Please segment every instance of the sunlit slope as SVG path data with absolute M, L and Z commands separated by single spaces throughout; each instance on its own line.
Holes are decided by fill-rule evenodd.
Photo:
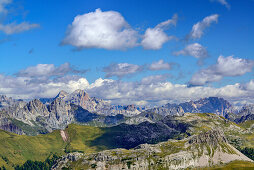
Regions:
M 60 134 L 59 129 L 51 133 L 43 135 L 31 136 L 19 135 L 1 130 L 0 131 L 0 166 L 7 164 L 11 165 L 16 164 L 23 164 L 27 160 L 35 160 L 44 161 L 51 153 L 55 153 L 60 155 L 65 154 L 66 150 L 71 151 L 75 151 L 75 150 L 87 152 L 93 152 L 99 150 L 96 146 L 90 147 L 87 144 L 103 133 L 103 131 L 98 128 L 94 127 L 73 125 L 70 125 L 66 130 L 69 135 L 68 141 L 64 142 Z
M 53 131 L 52 133 L 42 135 L 32 136 L 19 135 L 0 130 L 0 167 L 5 164 L 5 167 L 13 166 L 18 164 L 22 164 L 27 160 L 35 160 L 44 161 L 50 154 L 55 153 L 59 155 L 77 151 L 79 152 L 90 153 L 101 151 L 106 149 L 123 148 L 128 148 L 128 146 L 134 147 L 142 143 L 156 143 L 170 139 L 182 139 L 186 137 L 202 133 L 210 130 L 216 128 L 223 130 L 225 135 L 230 143 L 237 148 L 254 147 L 254 135 L 252 130 L 250 130 L 249 125 L 238 125 L 214 114 L 186 113 L 184 116 L 178 117 L 165 118 L 159 122 L 154 124 L 148 122 L 144 122 L 138 125 L 128 125 L 124 124 L 112 127 L 104 128 L 72 124 L 67 127 L 64 131 L 67 137 L 67 141 L 64 141 L 61 136 L 60 130 Z M 180 130 L 185 129 L 187 130 L 180 131 Z M 167 153 L 170 154 L 171 150 Z

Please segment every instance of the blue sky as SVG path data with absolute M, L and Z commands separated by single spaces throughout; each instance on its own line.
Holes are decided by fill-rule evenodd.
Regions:
M 253 0 L 174 0 L 170 1 L 162 0 L 142 0 L 138 1 L 132 0 L 125 1 L 109 0 L 74 0 L 70 1 L 50 0 L 24 0 L 20 1 L 0 0 L 0 75 L 2 75 L 2 85 L 0 79 L 0 93 L 20 98 L 43 97 L 52 97 L 60 88 L 71 91 L 78 87 L 87 90 L 92 95 L 114 101 L 121 99 L 123 103 L 130 103 L 145 104 L 155 101 L 160 104 L 164 102 L 188 100 L 212 95 L 225 97 L 235 102 L 239 98 L 244 101 L 252 102 L 252 91 L 253 67 L 254 21 Z M 169 83 L 174 86 L 181 85 L 185 87 L 187 91 L 186 97 L 173 97 L 169 91 L 161 90 L 169 94 L 159 101 L 160 93 L 155 92 L 138 100 L 133 98 L 141 98 L 136 93 L 145 93 L 145 91 L 136 92 L 133 96 L 129 97 L 125 94 L 128 90 L 133 91 L 133 89 L 118 89 L 110 94 L 105 94 L 101 91 L 107 90 L 106 85 L 100 85 L 100 89 L 92 88 L 91 84 L 100 78 L 103 80 L 107 79 L 120 83 L 131 83 L 135 89 L 142 85 L 142 80 L 147 77 L 151 79 L 148 84 Z M 116 22 L 121 23 L 120 19 L 124 20 L 119 31 L 126 30 L 130 33 L 113 42 L 107 38 L 105 41 L 113 44 L 106 47 L 96 40 L 104 30 L 99 29 L 98 34 L 91 36 L 87 33 L 77 33 L 77 29 L 88 32 L 94 29 L 89 24 L 86 29 L 82 24 L 92 20 L 96 27 L 103 27 L 111 32 L 115 30 L 108 25 L 99 25 L 111 21 L 111 17 L 107 19 L 103 18 L 107 13 L 116 17 Z M 209 23 L 204 23 L 201 37 L 190 37 L 195 24 L 201 24 L 208 16 L 215 17 L 209 19 Z M 149 28 L 158 31 L 164 35 L 153 40 L 148 39 L 148 44 L 141 44 Z M 81 77 L 88 81 L 89 85 L 66 87 L 67 80 L 59 82 L 68 75 L 68 81 L 78 81 Z M 46 67 L 52 66 L 50 72 L 44 71 L 49 75 L 38 74 L 30 75 L 29 71 L 40 71 L 38 65 L 42 64 Z M 43 90 L 44 86 L 53 83 L 65 83 L 57 86 L 56 91 Z M 14 29 L 5 25 L 12 23 L 17 26 L 25 21 L 29 28 L 25 30 L 20 26 Z M 67 71 L 61 74 L 54 70 L 68 62 Z M 236 86 L 240 84 L 238 91 L 230 90 L 221 90 L 229 85 Z M 198 91 L 194 88 L 203 88 L 204 92 L 197 94 L 192 99 L 193 90 Z M 79 14 L 83 20 L 75 25 L 71 24 Z M 123 38 L 130 38 L 133 42 L 129 44 L 120 43 Z M 165 42 L 161 43 L 159 47 L 153 45 L 160 39 L 166 38 Z M 20 83 L 19 81 L 32 81 L 34 86 Z M 90 18 L 98 14 L 102 19 L 94 21 Z M 165 21 L 169 21 L 165 27 L 155 26 Z M 11 82 L 18 83 L 10 89 L 6 84 Z M 151 63 L 157 64 L 156 69 L 151 69 Z M 33 87 L 35 86 L 43 86 L 42 90 Z M 188 52 L 183 50 L 190 45 Z M 223 56 L 220 64 L 219 55 Z M 23 94 L 16 89 L 23 89 Z M 62 42 L 69 36 L 64 45 Z M 118 40 L 120 45 L 114 44 Z M 162 65 L 157 66 L 160 60 Z M 80 42 L 75 41 L 81 37 Z M 177 20 L 172 18 L 177 15 Z M 27 90 L 29 87 L 35 90 Z M 83 45 L 77 47 L 78 43 Z M 101 10 L 96 12 L 96 8 Z M 125 66 L 120 64 L 125 62 Z M 208 88 L 212 88 L 211 93 Z M 22 73 L 26 72 L 25 77 Z

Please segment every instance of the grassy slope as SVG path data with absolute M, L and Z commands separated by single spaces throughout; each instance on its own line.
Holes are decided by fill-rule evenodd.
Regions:
M 19 135 L 1 130 L 0 131 L 0 167 L 8 162 L 9 165 L 19 164 L 23 164 L 27 160 L 37 160 L 44 161 L 51 153 L 55 153 L 60 155 L 65 153 L 65 151 L 70 152 L 76 151 L 89 152 L 94 152 L 100 150 L 100 146 L 96 146 L 90 147 L 89 145 L 94 139 L 103 134 L 103 132 L 100 128 L 94 127 L 74 125 L 70 125 L 65 131 L 69 134 L 70 140 L 66 142 L 63 141 L 59 130 L 57 130 L 51 133 L 43 135 L 31 136 Z M 9 159 L 6 161 L 3 160 L 2 157 Z
M 204 170 L 233 170 L 231 169 L 240 170 L 253 170 L 254 168 L 254 163 L 250 162 L 242 161 L 234 161 L 232 162 L 231 162 L 227 164 L 214 167 L 208 168 L 204 168 Z
M 32 136 L 18 135 L 4 131 L 0 130 L 0 168 L 3 164 L 7 167 L 9 165 L 18 164 L 23 164 L 27 160 L 37 160 L 44 161 L 51 153 L 64 154 L 67 152 L 79 151 L 82 152 L 90 153 L 103 150 L 108 148 L 110 140 L 111 136 L 105 135 L 109 129 L 108 128 L 104 128 L 85 126 L 76 125 L 72 124 L 65 130 L 67 133 L 70 141 L 64 142 L 61 137 L 59 129 L 51 133 L 43 135 Z M 244 133 L 245 128 L 235 124 L 233 122 L 229 122 L 222 118 L 213 114 L 192 114 L 181 117 L 178 118 L 180 119 L 193 124 L 193 129 L 189 132 L 192 134 L 196 134 L 202 131 L 206 131 L 214 127 L 220 127 L 224 130 L 226 135 L 232 135 L 239 137 L 244 141 L 243 146 L 254 146 L 254 134 Z M 97 142 L 99 143 L 94 143 L 95 139 L 102 138 L 105 143 Z M 169 155 L 171 153 L 165 152 Z M 6 157 L 8 160 L 4 159 L 2 159 Z M 7 161 L 8 165 L 6 165 Z
M 63 154 L 63 148 L 65 144 L 61 138 L 59 131 L 56 131 L 52 133 L 44 135 L 32 136 L 18 135 L 11 133 L 3 131 L 0 131 L 0 149 L 1 151 L 0 156 L 5 157 L 9 160 L 5 162 L 8 162 L 10 165 L 15 164 L 23 164 L 26 160 L 30 159 L 31 160 L 44 160 L 49 156 L 50 152 L 55 153 Z
M 246 122 L 240 123 L 241 126 L 245 128 L 249 128 L 254 124 L 254 120 L 247 120 Z
M 236 147 L 240 146 L 241 148 L 248 147 L 254 148 L 254 133 L 246 129 L 247 125 L 243 126 L 227 120 L 224 117 L 209 113 L 189 113 L 182 117 L 178 117 L 177 119 L 190 123 L 193 127 L 188 131 L 191 135 L 210 130 L 214 128 L 218 128 L 223 130 L 226 136 L 230 143 L 233 143 Z

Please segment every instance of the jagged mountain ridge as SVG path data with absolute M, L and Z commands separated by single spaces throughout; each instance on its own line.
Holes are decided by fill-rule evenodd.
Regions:
M 253 107 L 249 106 L 245 106 L 238 114 L 233 114 L 234 110 L 231 104 L 227 101 L 221 98 L 214 97 L 204 98 L 196 101 L 192 101 L 178 104 L 167 104 L 163 106 L 150 109 L 135 106 L 135 105 L 122 106 L 112 105 L 108 102 L 94 97 L 90 97 L 84 90 L 77 90 L 70 94 L 64 91 L 60 91 L 56 97 L 51 99 L 40 99 L 42 100 L 35 99 L 28 102 L 20 100 L 14 100 L 5 96 L 0 96 L 0 108 L 3 112 L 0 113 L 0 128 L 6 130 L 20 134 L 25 134 L 34 135 L 40 133 L 46 133 L 56 129 L 62 129 L 71 123 L 78 123 L 96 126 L 110 126 L 119 124 L 124 122 L 128 124 L 138 124 L 147 121 L 153 123 L 163 119 L 164 116 L 171 115 L 181 116 L 187 112 L 194 113 L 198 112 L 203 113 L 213 113 L 224 116 L 230 120 L 239 123 L 253 119 L 252 112 L 253 114 Z M 25 129 L 33 129 L 31 132 L 23 131 Z
M 150 109 L 149 111 L 157 113 L 163 115 L 179 115 L 177 116 L 184 115 L 182 114 L 188 112 L 191 113 L 213 113 L 224 116 L 228 113 L 233 111 L 233 108 L 231 104 L 227 101 L 222 98 L 214 97 L 210 97 L 206 98 L 203 98 L 199 100 L 196 101 L 192 101 L 178 104 L 167 104 L 163 106 L 155 108 Z
M 94 113 L 100 114 L 114 116 L 118 114 L 122 114 L 126 116 L 133 116 L 138 114 L 142 112 L 142 111 L 146 109 L 144 108 L 133 105 L 122 106 L 116 105 L 111 105 L 110 102 L 100 99 L 94 97 L 90 97 L 84 90 L 76 90 L 72 93 L 70 94 L 66 93 L 68 92 L 62 91 L 55 97 L 58 98 L 59 98 L 65 101 L 65 102 L 69 102 L 80 106 L 85 109 L 91 112 L 96 112 Z

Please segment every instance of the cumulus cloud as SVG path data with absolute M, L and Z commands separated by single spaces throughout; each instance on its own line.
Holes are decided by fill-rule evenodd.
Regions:
M 168 63 L 163 61 L 165 60 L 160 60 L 156 62 L 153 62 L 153 63 L 149 65 L 148 69 L 153 71 L 160 70 L 171 70 L 173 63 Z
M 122 63 L 113 63 L 108 66 L 103 68 L 103 71 L 104 73 L 105 71 L 107 79 L 109 77 L 117 76 L 115 77 L 121 78 L 125 76 L 139 72 L 143 70 L 143 66 L 135 65 L 136 64 Z
M 17 77 L 1 75 L 0 73 L 0 94 L 5 94 L 9 96 L 11 96 L 15 98 L 28 99 L 44 97 L 54 97 L 60 90 L 64 90 L 70 92 L 71 92 L 76 89 L 81 89 L 85 88 L 89 85 L 88 81 L 84 78 L 75 79 L 71 79 L 67 81 L 62 81 L 53 79 L 49 79 L 46 81 L 31 81 L 32 78 L 26 77 Z
M 1 24 L 0 25 L 0 31 L 1 31 L 8 35 L 12 34 L 19 33 L 30 30 L 36 28 L 40 27 L 40 25 L 38 24 L 32 24 L 25 22 L 23 22 L 19 24 L 13 23 L 5 25 Z
M 52 97 L 57 94 L 61 90 L 65 90 L 69 92 L 79 88 L 81 89 L 89 85 L 88 81 L 80 76 L 88 70 L 80 70 L 76 69 L 68 63 L 65 63 L 59 66 L 56 66 L 52 64 L 39 64 L 35 66 L 28 67 L 25 69 L 21 70 L 12 76 L 7 76 L 0 73 L 0 94 L 6 94 L 18 98 L 28 99 L 40 97 Z
M 116 76 L 117 77 L 120 79 L 123 77 L 133 75 L 137 73 L 139 73 L 143 71 L 148 71 L 148 70 L 152 71 L 165 70 L 171 70 L 173 65 L 175 65 L 175 63 L 168 63 L 163 61 L 165 60 L 160 60 L 149 64 L 143 65 L 139 65 L 127 63 L 113 63 L 103 68 L 102 71 L 106 73 L 105 77 L 107 78 Z
M 121 14 L 115 11 L 108 11 L 104 12 L 100 9 L 96 9 L 95 12 L 91 12 L 86 14 L 76 16 L 74 20 L 70 26 L 67 32 L 66 36 L 62 42 L 62 44 L 69 44 L 74 46 L 79 49 L 86 48 L 102 48 L 111 50 L 118 49 L 124 49 L 136 46 L 137 44 L 137 32 L 131 28 L 124 18 Z
M 166 42 L 174 38 L 174 36 L 168 36 L 164 31 L 171 25 L 175 26 L 177 22 L 178 16 L 176 15 L 174 15 L 173 18 L 163 22 L 157 25 L 156 27 L 152 28 L 148 28 L 145 32 L 144 37 L 143 35 L 143 40 L 141 41 L 141 45 L 146 49 L 158 50 L 158 49 L 162 48 L 162 45 Z
M 19 71 L 16 75 L 19 77 L 42 77 L 47 76 L 45 77 L 57 76 L 61 76 L 65 75 L 69 73 L 84 73 L 88 70 L 77 70 L 72 67 L 71 67 L 70 63 L 65 63 L 57 67 L 53 64 L 37 64 L 39 65 L 29 67 L 25 69 Z
M 223 5 L 227 8 L 229 9 L 230 8 L 230 4 L 225 0 L 209 0 L 212 2 L 217 2 Z
M 203 69 L 194 74 L 190 81 L 190 85 L 204 85 L 208 83 L 213 82 L 219 81 L 225 77 L 234 76 L 239 76 L 243 75 L 248 72 L 251 72 L 254 66 L 254 61 L 252 60 L 243 59 L 239 58 L 235 58 L 232 56 L 227 57 L 219 56 L 219 57 L 216 64 L 209 67 L 205 69 Z
M 141 83 L 144 84 L 151 84 L 159 82 L 163 82 L 167 80 L 169 78 L 173 76 L 170 74 L 163 74 L 161 75 L 155 75 L 149 76 L 142 78 Z
M 170 82 L 166 81 L 163 82 L 153 81 L 149 83 L 144 79 L 140 82 L 127 82 L 104 79 L 98 79 L 93 83 L 86 89 L 90 95 L 109 100 L 116 104 L 129 104 L 142 102 L 153 105 L 153 104 L 160 105 L 169 102 L 183 102 L 191 100 L 196 100 L 205 97 L 213 96 L 222 97 L 228 100 L 233 101 L 250 100 L 248 101 L 254 102 L 253 96 L 254 92 L 253 90 L 248 90 L 244 89 L 242 85 L 238 83 L 217 88 L 201 86 L 189 87 L 187 85 L 179 84 L 174 84 Z M 146 79 L 149 80 L 149 77 Z
M 198 99 L 204 97 L 214 96 L 223 97 L 228 100 L 233 101 L 245 101 L 254 102 L 254 79 L 245 84 L 240 84 L 238 83 L 224 86 L 219 88 L 202 86 L 195 86 L 189 87 L 184 84 L 174 84 L 166 80 L 171 76 L 167 74 L 163 75 L 157 75 L 145 77 L 140 81 L 132 82 L 127 82 L 119 80 L 105 79 L 100 78 L 91 83 L 89 83 L 85 77 L 77 76 L 73 74 L 67 74 L 53 78 L 49 77 L 44 81 L 30 81 L 35 78 L 33 76 L 36 74 L 40 76 L 44 74 L 35 71 L 34 75 L 28 76 L 30 74 L 9 76 L 0 74 L 0 94 L 4 94 L 16 98 L 28 99 L 44 97 L 55 97 L 60 90 L 64 90 L 71 93 L 77 89 L 85 89 L 91 96 L 100 98 L 111 101 L 114 104 L 136 104 L 159 105 L 169 102 L 181 102 Z
M 1 31 L 8 35 L 19 33 L 33 29 L 40 27 L 40 25 L 38 24 L 32 24 L 28 22 L 22 22 L 18 24 L 15 22 L 13 22 L 8 24 L 0 23 L 0 31 Z M 7 8 L 6 10 L 6 5 L 11 4 L 12 2 L 12 0 L 0 0 L 0 15 L 1 13 L 3 14 L 7 14 L 8 12 Z
M 215 22 L 216 24 L 218 21 L 219 14 L 218 16 L 218 14 L 214 14 L 206 17 L 201 21 L 193 25 L 192 29 L 189 35 L 188 34 L 188 38 L 194 39 L 198 39 L 201 38 L 204 33 L 205 29 L 211 25 L 211 24 Z
M 188 56 L 192 56 L 198 59 L 198 64 L 201 65 L 203 64 L 203 60 L 208 57 L 208 53 L 205 47 L 204 48 L 201 44 L 197 43 L 193 43 L 193 44 L 188 45 L 182 50 L 176 52 L 173 54 L 178 56 L 181 55 Z
M 7 5 L 13 2 L 11 1 L 13 0 L 0 0 L 0 14 L 3 13 L 7 13 L 7 9 L 4 7 Z

